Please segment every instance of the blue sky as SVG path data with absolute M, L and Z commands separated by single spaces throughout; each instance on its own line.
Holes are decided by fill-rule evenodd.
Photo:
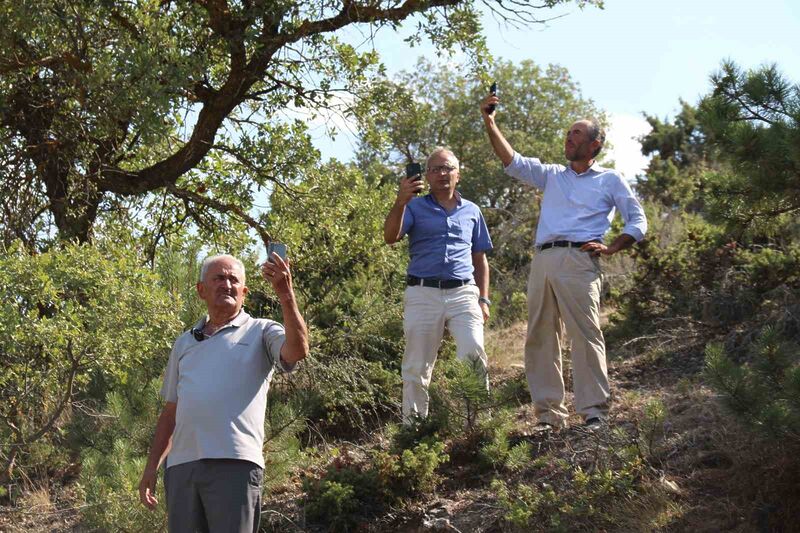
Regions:
M 609 137 L 615 146 L 612 156 L 630 179 L 647 163 L 638 152 L 638 144 L 632 138 L 648 131 L 642 116 L 643 111 L 663 118 L 675 115 L 680 97 L 694 104 L 709 88 L 709 75 L 717 69 L 723 59 L 730 58 L 746 69 L 774 61 L 791 81 L 800 84 L 800 1 L 778 0 L 745 1 L 737 0 L 606 0 L 604 9 L 589 7 L 582 10 L 572 5 L 536 12 L 542 17 L 566 15 L 545 24 L 519 30 L 501 25 L 488 15 L 483 19 L 489 47 L 495 57 L 516 62 L 529 58 L 540 64 L 556 63 L 567 68 L 580 85 L 583 94 L 609 113 L 612 119 Z M 427 46 L 410 49 L 402 40 L 403 30 L 397 35 L 387 31 L 378 34 L 374 42 L 390 74 L 413 68 L 420 55 L 432 56 L 433 50 Z M 352 134 L 345 130 L 332 142 L 320 127 L 315 134 L 315 141 L 325 157 L 350 158 L 354 142 Z

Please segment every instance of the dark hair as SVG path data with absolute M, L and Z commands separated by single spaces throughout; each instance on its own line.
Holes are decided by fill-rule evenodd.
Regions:
M 600 145 L 592 154 L 592 158 L 595 158 L 603 148 L 605 140 L 605 132 L 597 119 L 592 117 L 584 119 L 588 124 L 587 132 L 590 142 L 596 140 L 600 140 Z

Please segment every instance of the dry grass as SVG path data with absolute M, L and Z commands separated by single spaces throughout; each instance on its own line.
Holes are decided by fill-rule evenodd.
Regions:
M 523 322 L 519 322 L 508 327 L 497 329 L 487 329 L 485 336 L 485 347 L 491 367 L 495 368 L 501 371 L 512 368 L 522 368 L 523 364 L 523 350 L 526 334 L 526 324 Z

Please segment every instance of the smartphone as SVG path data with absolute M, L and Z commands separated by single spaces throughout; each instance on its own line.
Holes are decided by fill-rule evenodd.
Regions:
M 415 163 L 410 163 L 406 165 L 406 178 L 413 178 L 413 181 L 418 181 L 422 179 L 422 168 L 420 163 L 414 162 Z
M 493 82 L 490 88 L 490 94 L 494 96 L 498 95 L 497 94 L 497 81 Z M 490 114 L 494 112 L 496 108 L 496 104 L 491 104 L 487 106 L 487 109 Z
M 285 243 L 275 242 L 270 242 L 267 247 L 267 261 L 274 262 L 272 258 L 272 253 L 275 252 L 280 256 L 283 261 L 287 261 L 287 249 Z

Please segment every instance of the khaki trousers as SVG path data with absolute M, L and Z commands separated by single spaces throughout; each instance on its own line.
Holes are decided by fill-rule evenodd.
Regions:
M 445 327 L 449 330 L 456 343 L 458 360 L 472 362 L 488 389 L 488 360 L 484 348 L 483 316 L 478 302 L 479 290 L 474 284 L 451 289 L 442 289 L 418 286 L 408 286 L 405 293 L 404 326 L 406 344 L 402 366 L 403 392 L 403 417 L 406 424 L 415 416 L 424 418 L 428 415 L 429 401 L 428 390 Z
M 525 369 L 535 412 L 540 422 L 546 422 L 558 427 L 565 427 L 568 413 L 565 403 L 565 389 L 560 348 L 562 322 L 571 341 L 571 355 L 573 374 L 575 409 L 584 419 L 595 417 L 604 418 L 608 412 L 610 400 L 610 387 L 608 382 L 604 340 L 600 327 L 600 311 L 601 271 L 598 259 L 576 248 L 561 248 L 553 247 L 536 253 L 532 262 L 528 284 L 528 327 L 525 348 Z

